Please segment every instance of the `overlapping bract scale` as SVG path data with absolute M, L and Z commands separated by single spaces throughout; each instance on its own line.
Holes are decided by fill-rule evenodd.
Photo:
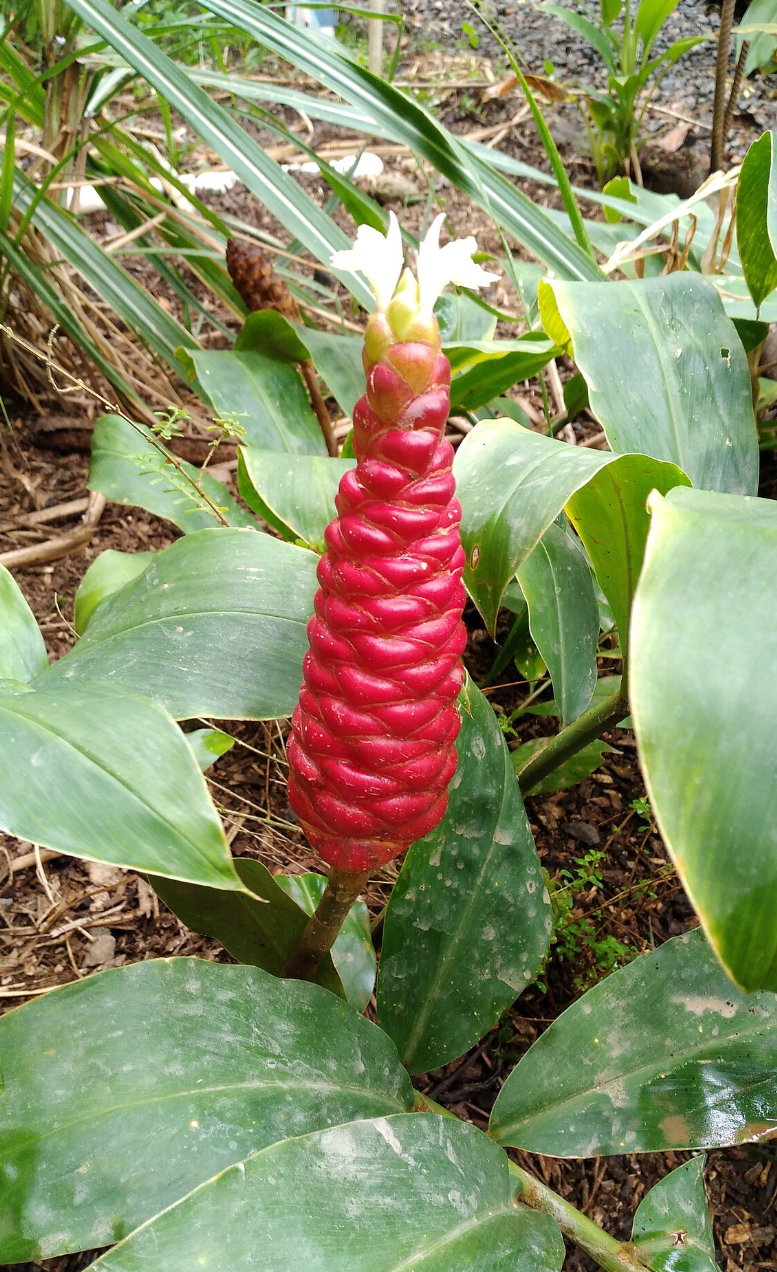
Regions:
M 461 579 L 464 563 L 459 531 L 460 514 L 451 467 L 454 451 L 442 436 L 449 410 L 450 367 L 436 345 L 417 341 L 393 344 L 379 362 L 367 366 L 367 392 L 354 409 L 354 439 L 357 467 L 343 475 L 336 501 L 338 515 L 326 531 L 326 551 L 318 567 L 319 588 L 308 630 L 310 649 L 304 660 L 304 680 L 288 746 L 290 766 L 289 800 L 312 845 L 331 866 L 353 872 L 377 868 L 434 828 L 445 813 L 448 785 L 455 770 L 459 718 L 455 703 L 464 676 L 460 658 L 467 638 L 461 618 L 466 594 Z

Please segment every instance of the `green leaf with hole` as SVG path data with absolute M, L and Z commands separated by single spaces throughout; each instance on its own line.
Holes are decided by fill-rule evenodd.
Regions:
M 766 132 L 750 146 L 740 172 L 737 194 L 737 244 L 744 274 L 754 305 L 758 308 L 777 286 L 777 132 Z
M 4 1185 L 0 1198 L 0 1260 L 12 1263 L 105 1245 L 118 1240 L 222 1170 L 280 1140 L 341 1123 L 402 1112 L 413 1105 L 413 1092 L 389 1039 L 342 1000 L 315 985 L 280 980 L 256 968 L 183 958 L 143 962 L 92 976 L 5 1015 L 0 1022 L 4 1086 L 0 1099 Z M 214 1250 L 210 1266 L 236 1269 L 244 1263 L 219 1260 Z M 197 1266 L 197 1256 L 182 1253 L 189 1269 Z M 294 1193 L 281 1194 L 294 1206 Z
M 744 988 L 777 990 L 777 769 L 773 739 L 777 702 L 777 628 L 774 622 L 774 599 L 777 588 L 777 505 L 770 500 L 685 491 L 651 501 L 652 521 L 645 566 L 637 591 L 632 630 L 634 664 L 630 680 L 630 699 L 643 772 L 661 832 L 711 942 L 731 976 Z
M 200 769 L 180 730 L 166 712 L 145 698 L 127 696 L 108 685 L 58 683 L 44 673 L 29 691 L 0 697 L 0 826 L 9 833 L 60 852 L 225 889 L 243 888 L 233 870 L 221 823 L 210 800 Z
M 654 1272 L 720 1272 L 715 1256 L 715 1245 L 704 1181 L 704 1156 L 700 1155 L 682 1164 L 654 1185 L 642 1200 L 635 1214 L 632 1233 L 632 1242 L 640 1259 Z
M 758 481 L 758 452 L 749 373 L 743 347 L 714 287 L 699 275 L 687 271 L 651 279 L 621 280 L 614 284 L 547 282 L 540 285 L 540 309 L 549 334 L 559 341 L 558 324 L 562 321 L 571 338 L 574 359 L 589 385 L 591 408 L 601 423 L 613 453 L 637 452 L 678 465 L 698 488 L 754 495 Z M 622 376 L 613 374 L 613 367 L 625 368 Z
M 221 1173 L 94 1263 L 95 1272 L 189 1272 L 198 1264 L 216 1270 L 248 1268 L 260 1256 L 262 1272 L 286 1272 L 297 1267 L 317 1272 L 395 1272 L 412 1267 L 420 1272 L 447 1272 L 456 1267 L 472 1272 L 558 1272 L 564 1259 L 564 1242 L 552 1218 L 516 1205 L 506 1155 L 473 1126 L 434 1114 L 399 1115 L 355 1122 L 280 1143 Z
M 144 573 L 104 601 L 73 650 L 48 669 L 36 682 L 81 685 L 107 680 L 122 689 L 151 697 L 177 718 L 264 719 L 292 714 L 302 677 L 302 659 L 308 647 L 306 625 L 312 612 L 317 558 L 314 554 L 254 531 L 216 528 L 194 532 L 156 554 Z
M 326 455 L 326 448 L 320 426 L 311 406 L 307 391 L 295 365 L 255 351 L 248 352 L 218 351 L 190 351 L 191 361 L 201 385 L 219 416 L 230 418 L 243 430 L 242 439 L 249 446 L 293 454 Z
M 152 551 L 132 553 L 109 549 L 97 556 L 85 573 L 75 594 L 74 609 L 74 625 L 76 633 L 82 636 L 90 620 L 104 601 L 145 571 L 156 554 Z
M 27 682 L 45 670 L 48 665 L 48 657 L 43 637 L 33 614 L 14 578 L 6 568 L 0 565 L 0 680 Z
M 666 490 L 689 481 L 676 466 L 636 454 L 619 456 L 563 443 L 532 431 L 509 419 L 483 420 L 465 437 L 454 462 L 458 496 L 462 504 L 462 537 L 467 557 L 464 582 L 492 633 L 506 587 L 566 504 L 622 631 L 627 631 L 629 609 L 649 526 L 645 502 L 650 489 Z
M 335 496 L 343 474 L 355 466 L 355 460 L 303 455 L 290 455 L 244 447 L 239 450 L 238 488 L 246 503 L 288 541 L 299 541 L 320 554 L 324 551 L 324 533 L 329 522 L 336 516 Z
M 448 809 L 440 827 L 410 848 L 386 912 L 378 985 L 378 1005 L 381 1024 L 396 1042 L 402 1059 L 412 1073 L 421 1073 L 457 1058 L 481 1038 L 532 979 L 547 948 L 552 928 L 550 906 L 535 848 L 504 739 L 487 698 L 469 681 L 460 698 L 462 726 L 457 745 L 458 767 L 451 784 Z
M 518 581 L 529 608 L 529 625 L 532 637 L 551 675 L 556 700 L 566 723 L 577 718 L 589 706 L 597 678 L 596 652 L 599 630 L 599 611 L 589 562 L 575 538 L 557 523 L 552 523 L 518 571 Z
M 252 895 L 219 893 L 215 889 L 172 881 L 154 879 L 153 884 L 159 896 L 187 927 L 199 933 L 219 940 L 238 962 L 258 967 L 279 977 L 287 959 L 296 946 L 307 924 L 306 914 L 279 885 L 264 865 L 250 858 L 236 858 L 233 862 L 236 873 Z M 342 996 L 344 991 L 328 955 L 314 979 L 329 990 Z
M 349 1002 L 362 1012 L 368 1004 L 374 990 L 376 969 L 376 956 L 371 934 L 369 912 L 364 902 L 358 900 L 352 907 L 336 939 L 331 952 L 332 961 L 341 981 Z M 324 893 L 327 878 L 319 874 L 310 872 L 301 875 L 275 876 L 275 882 L 308 916 L 313 914 Z
M 163 445 L 162 450 L 150 440 L 149 431 L 141 426 L 135 427 L 117 415 L 105 415 L 98 420 L 93 431 L 88 489 L 99 491 L 115 503 L 141 507 L 172 522 L 185 533 L 219 525 L 218 519 L 199 494 L 195 486 L 201 483 L 202 490 L 227 518 L 231 526 L 256 528 L 255 519 L 242 508 L 222 484 L 186 461 L 178 461 L 183 473 L 164 457 L 169 453 Z
M 777 997 L 770 993 L 748 995 L 733 986 L 698 928 L 636 959 L 624 969 L 612 973 L 567 1009 L 530 1048 L 503 1085 L 492 1112 L 491 1131 L 500 1143 L 562 1158 L 723 1146 L 770 1138 L 777 1125 Z

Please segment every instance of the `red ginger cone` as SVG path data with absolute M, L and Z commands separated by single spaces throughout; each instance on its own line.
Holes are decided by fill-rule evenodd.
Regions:
M 467 640 L 462 615 L 466 595 L 461 579 L 465 560 L 459 533 L 461 507 L 454 496 L 453 449 L 443 436 L 450 405 L 450 365 L 441 351 L 438 325 L 429 305 L 421 309 L 417 283 L 408 273 L 393 301 L 370 318 L 366 333 L 364 359 L 368 390 L 354 410 L 354 448 L 358 465 L 342 477 L 336 501 L 338 515 L 325 531 L 326 551 L 319 564 L 315 612 L 308 625 L 310 648 L 303 662 L 304 679 L 288 745 L 289 800 L 312 846 L 335 869 L 352 873 L 378 868 L 438 825 L 447 807 L 448 786 L 457 766 L 455 742 L 461 724 L 455 702 L 464 678 L 461 656 Z

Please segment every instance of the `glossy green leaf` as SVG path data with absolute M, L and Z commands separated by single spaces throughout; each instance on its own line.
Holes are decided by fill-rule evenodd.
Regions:
M 172 465 L 148 437 L 148 431 L 115 415 L 105 415 L 98 420 L 93 431 L 88 489 L 99 491 L 115 503 L 138 506 L 172 522 L 185 533 L 219 525 L 218 520 L 199 495 L 192 483 L 202 483 L 202 489 L 235 527 L 256 527 L 255 519 L 242 508 L 222 484 L 186 461 L 179 461 L 191 483 Z
M 557 341 L 559 318 L 571 336 L 574 359 L 589 385 L 591 407 L 604 428 L 610 447 L 616 453 L 637 452 L 677 464 L 699 488 L 754 495 L 758 480 L 758 454 L 749 373 L 743 348 L 714 288 L 699 275 L 686 271 L 656 278 L 605 284 L 552 282 L 540 286 L 540 305 L 549 332 Z M 623 367 L 624 375 L 613 375 L 613 367 Z
M 677 7 L 679 0 L 641 0 L 636 12 L 634 26 L 636 34 L 642 37 L 645 53 L 649 52 L 666 20 Z
M 643 501 L 653 487 L 663 492 L 678 484 L 688 484 L 688 479 L 677 467 L 640 455 L 617 455 L 569 445 L 524 428 L 510 419 L 481 420 L 459 447 L 454 465 L 458 495 L 463 507 L 462 537 L 467 557 L 464 582 L 492 632 L 504 591 L 548 527 L 577 492 L 588 486 L 591 492 L 580 512 L 573 500 L 569 513 L 592 561 L 599 583 L 615 609 L 614 598 L 629 598 L 637 577 L 633 566 L 640 561 L 650 521 Z M 621 603 L 621 622 L 627 612 Z
M 737 982 L 748 989 L 767 988 L 777 992 L 777 792 L 773 738 L 777 699 L 774 671 L 777 649 L 774 602 L 777 585 L 777 505 L 773 501 L 688 491 L 678 498 L 651 500 L 653 523 L 633 617 L 634 664 L 629 690 L 642 767 L 661 831 L 690 897 L 721 960 Z
M 199 768 L 179 729 L 164 711 L 146 699 L 129 697 L 104 684 L 75 686 L 49 681 L 46 673 L 34 683 L 36 689 L 0 698 L 0 826 L 9 833 L 63 853 L 228 889 L 242 887 L 234 872 L 221 823 L 210 800 Z
M 47 668 L 48 660 L 44 639 L 33 614 L 14 578 L 6 568 L 0 565 L 0 680 L 29 681 Z
M 658 1182 L 641 1201 L 634 1218 L 632 1240 L 638 1255 L 653 1272 L 719 1272 L 715 1256 L 715 1244 L 704 1182 L 704 1156 L 698 1156 L 678 1167 Z
M 363 338 L 356 335 L 341 335 L 292 322 L 276 311 L 267 310 L 250 314 L 235 343 L 235 352 L 255 351 L 280 360 L 298 362 L 310 358 L 345 414 L 351 417 L 356 402 L 365 391 L 365 376 L 362 360 Z
M 100 554 L 87 569 L 75 594 L 74 607 L 74 627 L 78 636 L 82 636 L 88 623 L 103 602 L 146 570 L 156 554 L 152 551 L 132 553 L 109 549 Z
M 278 977 L 288 957 L 297 945 L 307 923 L 306 915 L 279 885 L 264 865 L 252 858 L 236 858 L 233 863 L 236 873 L 253 895 L 219 893 L 215 889 L 166 880 L 153 880 L 154 887 L 160 897 L 189 929 L 219 940 L 239 963 L 258 967 Z M 343 990 L 331 961 L 327 956 L 315 978 L 317 982 L 332 992 L 342 995 Z
M 398 1272 L 412 1267 L 420 1272 L 449 1272 L 455 1268 L 482 1272 L 557 1272 L 564 1259 L 561 1233 L 549 1217 L 516 1205 L 506 1155 L 473 1126 L 434 1114 L 407 1114 L 357 1122 L 277 1144 L 221 1173 L 92 1265 L 100 1272 L 191 1272 L 199 1263 L 215 1272 L 241 1272 L 260 1259 L 262 1272 L 286 1272 L 298 1268 L 318 1272 Z
M 187 75 L 185 69 L 170 59 L 147 37 L 142 34 L 105 0 L 66 0 L 69 7 L 107 41 L 111 48 L 136 70 L 219 156 L 255 196 L 329 269 L 331 252 L 350 246 L 347 236 L 282 167 L 268 156 L 259 143 L 241 127 Z M 352 293 L 371 306 L 368 288 L 353 275 L 334 269 Z
M 219 729 L 206 727 L 186 733 L 186 740 L 197 761 L 201 771 L 207 772 L 219 758 L 230 751 L 235 744 L 235 739 Z
M 601 764 L 604 754 L 614 749 L 601 740 L 596 740 L 583 747 L 524 794 L 529 797 L 566 789 L 577 784 L 596 771 Z M 520 777 L 521 771 L 530 758 L 547 742 L 547 738 L 533 738 L 511 752 L 511 758 L 516 776 Z
M 308 647 L 306 625 L 314 604 L 316 555 L 254 531 L 214 528 L 189 534 L 155 556 L 145 572 L 104 602 L 73 650 L 52 666 L 37 683 L 79 684 L 107 680 L 122 689 L 151 697 L 180 719 L 204 716 L 220 719 L 269 718 L 292 714 L 302 677 L 301 661 Z
M 357 900 L 352 907 L 331 950 L 332 961 L 341 981 L 349 1002 L 361 1012 L 369 1003 L 375 986 L 376 956 L 371 934 L 369 912 L 365 903 Z M 300 875 L 274 877 L 276 884 L 286 892 L 307 915 L 313 914 L 324 893 L 327 878 L 319 874 L 310 872 Z
M 438 298 L 434 310 L 438 320 L 442 342 L 453 342 L 468 343 L 474 341 L 492 340 L 496 329 L 496 318 L 489 310 L 465 293 L 458 294 L 446 291 Z
M 9 1263 L 115 1242 L 222 1169 L 279 1140 L 354 1119 L 398 1113 L 412 1105 L 413 1093 L 388 1038 L 338 998 L 314 985 L 280 980 L 258 969 L 184 958 L 143 962 L 89 977 L 4 1016 L 0 1022 L 4 1086 L 0 1098 L 2 1191 L 0 1195 L 0 1260 Z
M 576 719 L 590 703 L 597 677 L 596 653 L 599 630 L 599 611 L 589 564 L 575 537 L 553 522 L 518 571 L 518 579 L 529 609 L 529 623 L 531 634 L 551 675 L 556 700 L 559 704 L 565 723 Z
M 234 417 L 235 423 L 244 430 L 243 439 L 247 445 L 262 449 L 299 454 L 326 455 L 326 449 L 321 429 L 312 409 L 305 387 L 295 366 L 260 353 L 221 350 L 191 353 L 191 360 L 201 384 L 220 417 Z
M 536 333 L 530 333 L 518 340 L 481 341 L 476 344 L 445 344 L 442 349 L 450 359 L 454 375 L 451 387 L 451 410 L 476 410 L 504 392 L 518 382 L 535 375 L 560 352 L 553 342 Z
M 737 202 L 737 243 L 744 276 L 754 304 L 758 308 L 777 286 L 777 132 L 766 132 L 750 146 L 742 166 L 738 183 Z
M 731 984 L 700 930 L 672 939 L 605 978 L 572 1005 L 537 1040 L 509 1076 L 494 1105 L 490 1129 L 499 1142 L 554 1156 L 594 1156 L 631 1152 L 710 1147 L 749 1142 L 773 1135 L 777 1122 L 777 997 L 773 994 L 746 995 Z
M 317 371 L 323 379 L 345 415 L 351 419 L 356 402 L 364 395 L 366 382 L 362 360 L 363 338 L 358 335 L 337 335 L 314 328 L 302 328 L 298 326 L 296 330 L 307 346 Z
M 421 1073 L 455 1059 L 477 1041 L 530 982 L 548 946 L 552 924 L 548 896 L 503 735 L 487 698 L 469 681 L 460 699 L 462 727 L 457 745 L 459 764 L 451 784 L 448 810 L 440 826 L 410 849 L 390 899 L 385 921 L 379 976 L 378 1002 L 380 1022 L 395 1041 L 403 1061 L 413 1073 Z
M 318 553 L 324 552 L 324 530 L 336 515 L 335 496 L 343 474 L 355 466 L 355 460 L 303 455 L 291 455 L 245 447 L 239 450 L 238 488 L 246 503 L 289 541 L 299 540 Z
M 480 153 L 466 146 L 409 95 L 365 69 L 333 43 L 319 40 L 287 21 L 266 6 L 254 5 L 248 0 L 210 0 L 203 6 L 254 36 L 262 44 L 346 100 L 368 119 L 375 131 L 421 155 L 561 277 L 595 279 L 602 273 L 591 257 L 562 231 L 550 216 L 480 157 Z M 73 4 L 84 5 L 88 0 L 73 0 Z

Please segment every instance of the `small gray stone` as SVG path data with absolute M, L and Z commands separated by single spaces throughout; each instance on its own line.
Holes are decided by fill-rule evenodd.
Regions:
M 582 821 L 575 822 L 564 824 L 562 828 L 565 833 L 577 840 L 587 847 L 595 847 L 599 845 L 601 841 L 600 833 L 595 826 L 590 823 Z

